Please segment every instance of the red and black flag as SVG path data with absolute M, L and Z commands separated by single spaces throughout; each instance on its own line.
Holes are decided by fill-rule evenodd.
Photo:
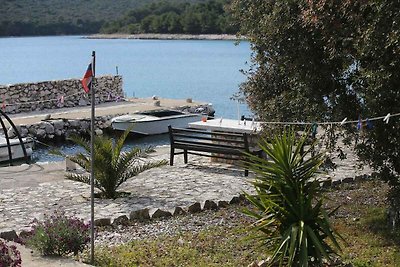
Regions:
M 93 72 L 92 63 L 90 63 L 82 80 L 82 82 L 81 80 L 85 92 L 88 93 L 90 91 L 92 83 L 93 77 Z

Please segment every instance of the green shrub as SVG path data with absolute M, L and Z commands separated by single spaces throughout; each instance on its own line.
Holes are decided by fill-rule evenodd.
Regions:
M 42 222 L 35 219 L 31 224 L 32 230 L 24 240 L 27 245 L 39 251 L 43 255 L 56 255 L 63 256 L 72 253 L 76 255 L 84 249 L 90 240 L 90 225 L 83 222 L 83 220 L 73 217 L 68 217 L 63 212 L 57 211 L 50 215 L 45 215 L 44 221 Z
M 8 246 L 6 243 L 1 240 L 0 241 L 0 267 L 20 267 L 22 262 L 20 253 L 17 249 L 16 246 L 12 245 Z
M 294 132 L 286 132 L 279 136 L 275 136 L 270 144 L 264 140 L 260 141 L 260 146 L 267 156 L 268 160 L 248 155 L 249 168 L 257 173 L 253 184 L 257 192 L 255 196 L 246 194 L 247 198 L 255 208 L 246 210 L 246 214 L 256 219 L 253 229 L 261 231 L 261 235 L 253 237 L 259 239 L 267 246 L 274 251 L 270 263 L 289 266 L 321 266 L 324 259 L 329 260 L 335 249 L 341 250 L 337 240 L 338 235 L 331 226 L 327 213 L 322 206 L 321 190 L 318 183 L 315 179 L 315 175 L 323 161 L 323 154 L 309 156 L 311 149 L 302 153 L 306 136 L 297 141 Z M 326 239 L 332 241 L 327 244 Z
M 148 154 L 154 150 L 150 148 L 143 150 L 139 148 L 134 148 L 126 152 L 122 152 L 122 148 L 129 131 L 128 129 L 115 143 L 112 138 L 101 136 L 96 136 L 94 140 L 94 172 L 95 180 L 94 184 L 102 193 L 102 197 L 116 199 L 118 196 L 117 188 L 128 179 L 146 170 L 164 165 L 168 162 L 164 160 L 151 162 L 143 162 L 143 158 L 148 156 Z M 90 142 L 78 136 L 72 136 L 71 140 L 85 149 L 88 154 L 79 153 L 74 156 L 69 156 L 68 158 L 82 167 L 89 173 L 91 169 L 90 146 Z M 69 179 L 90 184 L 90 175 L 82 174 L 69 174 L 65 177 Z

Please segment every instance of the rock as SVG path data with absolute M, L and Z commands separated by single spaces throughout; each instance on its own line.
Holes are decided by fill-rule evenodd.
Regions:
M 55 130 L 60 130 L 64 128 L 64 121 L 62 120 L 55 120 L 57 121 L 53 121 L 53 125 Z
M 153 218 L 151 219 L 162 218 L 172 217 L 172 213 L 167 211 L 164 211 L 160 209 L 157 209 L 153 214 L 151 217 Z
M 179 207 L 175 207 L 173 214 L 173 216 L 185 215 L 187 213 L 183 208 Z
M 51 118 L 51 114 L 46 114 L 44 118 L 44 120 L 49 120 Z
M 102 135 L 103 135 L 103 131 L 100 129 L 96 129 L 95 131 L 95 135 L 99 136 Z
M 31 236 L 31 232 L 32 234 L 31 230 L 22 230 L 19 234 L 19 239 L 25 240 L 26 239 L 30 236 Z
M 355 180 L 351 177 L 347 177 L 343 179 L 342 178 L 342 183 L 353 183 L 354 181 Z
M 101 219 L 97 219 L 94 221 L 94 225 L 97 226 L 107 226 L 111 225 L 111 219 L 109 218 L 99 218 Z
M 229 203 L 230 204 L 236 204 L 240 203 L 240 198 L 236 196 L 232 197 L 232 198 Z
M 36 133 L 36 137 L 40 139 L 44 139 L 46 135 L 46 131 L 43 129 L 38 129 Z
M 118 217 L 113 220 L 112 224 L 115 225 L 128 225 L 129 223 L 129 219 L 126 215 L 122 215 Z
M 131 212 L 129 217 L 131 221 L 132 220 L 143 221 L 150 220 L 150 218 L 149 209 L 147 208 L 143 209 L 134 211 Z
M 74 128 L 78 128 L 80 123 L 79 124 L 79 120 L 69 120 L 69 122 L 70 126 Z
M 26 137 L 27 136 L 29 132 L 27 128 L 26 127 L 26 126 L 22 127 L 21 128 L 20 133 L 21 137 Z
M 214 201 L 210 200 L 206 200 L 203 208 L 205 210 L 217 210 L 218 208 L 218 206 Z
M 229 203 L 226 201 L 218 201 L 218 207 L 221 208 L 225 208 L 229 206 Z
M 202 205 L 198 202 L 197 202 L 193 204 L 188 207 L 188 209 L 189 213 L 198 213 L 202 211 L 201 206 Z
M 8 241 L 16 241 L 18 240 L 18 236 L 15 231 L 16 230 L 10 230 L 8 231 L 0 232 L 0 238 L 1 238 Z
M 78 103 L 79 106 L 84 106 L 88 105 L 88 101 L 84 99 L 81 98 Z
M 328 188 L 332 186 L 332 180 L 328 179 L 330 180 L 326 180 L 322 182 L 322 187 L 324 188 Z
M 54 126 L 50 123 L 46 123 L 45 130 L 47 134 L 53 134 L 54 132 Z

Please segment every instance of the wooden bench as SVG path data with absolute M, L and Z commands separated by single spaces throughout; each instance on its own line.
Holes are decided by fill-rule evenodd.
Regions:
M 253 149 L 249 147 L 248 134 L 244 133 L 211 132 L 209 131 L 189 129 L 173 128 L 169 125 L 170 149 L 170 165 L 172 166 L 174 162 L 174 155 L 184 154 L 184 163 L 188 163 L 188 154 L 233 160 L 242 160 L 245 152 L 260 155 L 261 149 Z M 248 170 L 245 168 L 245 176 L 248 176 Z M 175 152 L 175 149 L 184 150 L 180 152 Z

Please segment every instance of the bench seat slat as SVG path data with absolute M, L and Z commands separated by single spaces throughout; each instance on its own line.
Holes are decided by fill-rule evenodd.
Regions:
M 232 148 L 230 149 L 226 148 L 222 148 L 218 147 L 198 145 L 192 144 L 193 145 L 185 144 L 175 144 L 175 148 L 187 150 L 192 150 L 206 152 L 217 153 L 224 154 L 243 155 L 243 153 L 246 151 L 242 149 L 236 149 Z
M 179 140 L 180 141 L 175 141 L 174 144 L 175 147 L 180 146 L 180 147 L 189 146 L 198 146 L 212 148 L 231 149 L 246 151 L 246 147 L 244 146 L 236 146 L 229 144 L 222 144 L 207 142 L 200 142 L 186 141 L 188 140 L 183 141 Z
M 243 147 L 245 143 L 243 139 L 230 139 L 216 138 L 210 135 L 208 136 L 201 135 L 203 136 L 197 135 L 187 135 L 179 133 L 175 133 L 174 136 L 174 141 L 183 140 L 193 139 L 204 140 L 208 140 L 218 142 L 230 143 L 234 143 L 243 144 Z M 238 138 L 237 136 L 234 138 Z

